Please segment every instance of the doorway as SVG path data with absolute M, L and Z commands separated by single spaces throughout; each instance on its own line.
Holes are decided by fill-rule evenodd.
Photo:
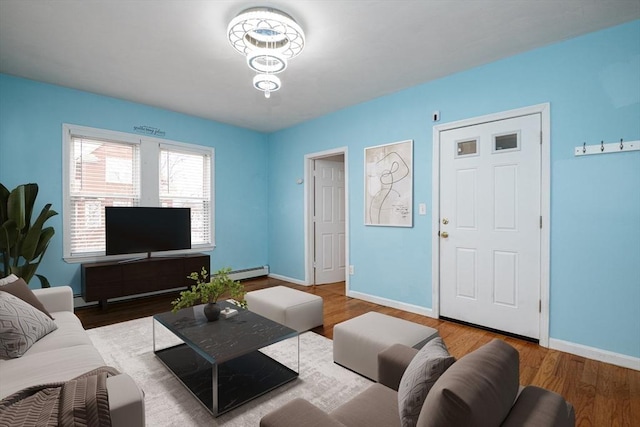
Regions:
M 347 281 L 346 268 L 348 261 L 348 222 L 347 193 L 346 148 L 305 155 L 306 182 L 305 189 L 305 283 L 312 285 Z
M 434 173 L 434 296 L 434 308 L 438 315 L 538 340 L 543 345 L 548 345 L 548 237 L 549 233 L 548 210 L 548 153 L 549 149 L 548 124 L 548 104 L 526 108 L 434 127 Z

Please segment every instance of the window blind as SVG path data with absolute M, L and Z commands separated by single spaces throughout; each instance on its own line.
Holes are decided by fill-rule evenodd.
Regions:
M 211 220 L 211 155 L 207 152 L 186 150 L 181 147 L 162 145 L 160 149 L 159 164 L 160 180 L 159 195 L 161 207 L 186 207 L 191 208 L 191 237 L 193 246 L 202 245 L 210 245 L 212 241 L 210 228 Z
M 70 147 L 69 189 L 68 210 L 70 214 L 69 226 L 70 252 L 72 256 L 85 255 L 104 254 L 105 244 L 104 206 L 138 206 L 140 198 L 140 149 L 139 144 L 117 141 L 95 139 L 72 135 Z

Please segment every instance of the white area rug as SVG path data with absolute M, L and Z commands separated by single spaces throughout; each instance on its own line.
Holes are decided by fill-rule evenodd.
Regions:
M 131 375 L 145 393 L 146 422 L 148 426 L 235 426 L 240 427 L 257 426 L 264 415 L 297 397 L 305 398 L 322 409 L 330 411 L 368 387 L 372 382 L 333 363 L 332 341 L 312 332 L 306 332 L 300 336 L 300 371 L 299 378 L 276 389 L 217 418 L 213 417 L 197 400 L 168 370 L 153 354 L 152 317 L 140 319 L 88 330 L 88 334 L 107 364 Z M 269 350 L 280 357 L 295 358 L 295 343 L 289 340 L 272 346 Z M 290 367 L 291 360 L 286 363 Z

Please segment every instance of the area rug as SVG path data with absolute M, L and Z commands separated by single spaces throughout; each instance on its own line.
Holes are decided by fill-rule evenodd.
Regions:
M 372 382 L 352 372 L 333 363 L 332 341 L 312 332 L 301 333 L 299 342 L 300 368 L 298 379 L 284 385 L 217 418 L 213 417 L 167 369 L 153 354 L 152 317 L 135 320 L 88 330 L 88 334 L 108 365 L 132 376 L 145 393 L 146 425 L 151 426 L 198 426 L 202 425 L 238 427 L 257 426 L 264 415 L 297 397 L 305 398 L 325 411 L 330 411 L 370 386 Z M 288 365 L 294 364 L 296 342 L 289 340 L 270 347 L 269 351 Z

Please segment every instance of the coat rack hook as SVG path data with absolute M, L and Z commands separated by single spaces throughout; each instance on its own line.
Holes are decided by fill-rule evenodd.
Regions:
M 623 150 L 624 149 L 623 140 L 621 137 L 620 142 L 620 150 Z
M 602 139 L 601 141 L 601 152 L 605 151 L 604 150 L 604 144 Z

